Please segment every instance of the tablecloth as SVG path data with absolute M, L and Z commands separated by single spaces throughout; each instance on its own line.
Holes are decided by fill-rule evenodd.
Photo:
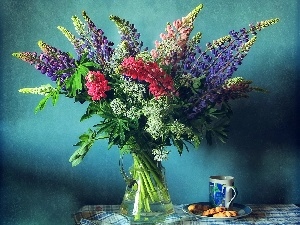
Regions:
M 170 215 L 166 218 L 165 222 L 159 224 L 190 225 L 214 225 L 231 224 L 250 225 L 257 224 L 261 225 L 270 224 L 287 225 L 300 224 L 300 208 L 293 204 L 271 204 L 273 205 L 265 204 L 247 204 L 252 210 L 251 214 L 234 220 L 216 221 L 201 219 L 197 218 L 186 213 L 182 209 L 183 205 L 174 205 L 175 213 Z M 82 207 L 79 211 L 74 214 L 75 225 L 96 225 L 103 224 L 126 225 L 130 225 L 126 217 L 119 214 L 120 209 L 120 205 L 87 205 Z

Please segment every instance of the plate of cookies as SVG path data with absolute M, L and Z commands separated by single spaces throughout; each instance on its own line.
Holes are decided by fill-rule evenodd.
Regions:
M 226 220 L 236 219 L 242 217 L 249 215 L 252 211 L 252 209 L 248 206 L 240 204 L 234 203 L 233 203 L 232 207 L 228 208 L 228 209 L 224 207 L 213 207 L 207 202 L 197 202 L 199 203 L 194 203 L 186 205 L 185 204 L 182 208 L 184 212 L 197 217 L 205 219 Z

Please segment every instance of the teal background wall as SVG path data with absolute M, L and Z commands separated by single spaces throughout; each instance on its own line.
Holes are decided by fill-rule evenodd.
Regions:
M 45 110 L 35 115 L 34 109 L 41 97 L 21 94 L 17 90 L 23 87 L 34 87 L 51 82 L 31 66 L 11 56 L 11 52 L 26 51 L 39 51 L 37 41 L 42 40 L 65 51 L 73 51 L 72 46 L 56 28 L 59 24 L 73 31 L 71 15 L 79 15 L 85 9 L 97 26 L 102 28 L 110 40 L 119 43 L 119 36 L 114 25 L 108 18 L 111 13 L 133 22 L 141 34 L 141 38 L 150 49 L 154 46 L 154 42 L 164 30 L 166 24 L 184 16 L 201 2 L 204 6 L 195 24 L 195 30 L 203 33 L 202 46 L 209 41 L 227 35 L 230 30 L 247 27 L 249 23 L 277 17 L 281 19 L 279 23 L 259 33 L 258 40 L 235 75 L 253 80 L 254 84 L 269 90 L 268 94 L 253 93 L 249 99 L 236 101 L 232 105 L 234 112 L 230 128 L 229 139 L 226 144 L 215 143 L 212 147 L 203 143 L 199 149 L 194 149 L 179 156 L 175 149 L 171 152 L 169 160 L 165 162 L 169 187 L 173 202 L 177 204 L 208 200 L 208 176 L 221 174 L 235 176 L 239 194 L 235 202 L 244 203 L 300 203 L 299 144 L 298 120 L 299 110 L 299 68 L 296 64 L 299 60 L 299 0 L 231 0 L 227 1 L 215 0 L 88 0 L 54 0 L 50 1 L 34 0 L 2 0 L 0 7 L 1 25 L 1 62 L 0 70 L 1 88 L 1 222 L 6 225 L 63 224 L 72 224 L 71 214 L 86 204 L 120 204 L 124 192 L 125 184 L 119 172 L 119 154 L 116 148 L 109 150 L 105 141 L 97 143 L 79 166 L 72 168 L 68 160 L 75 149 L 72 145 L 76 143 L 80 134 L 88 129 L 96 121 L 78 122 L 87 105 L 74 104 L 72 99 L 61 98 L 56 107 L 48 105 Z M 128 156 L 126 164 L 131 164 Z

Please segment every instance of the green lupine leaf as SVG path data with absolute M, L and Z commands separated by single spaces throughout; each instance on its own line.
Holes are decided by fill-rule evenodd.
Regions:
M 45 107 L 47 102 L 51 96 L 49 95 L 46 96 L 40 101 L 35 109 L 35 113 L 37 113 L 39 111 L 43 110 Z
M 87 134 L 83 134 L 78 138 L 82 141 L 80 142 L 84 142 L 87 141 L 90 137 L 91 136 Z
M 81 57 L 79 62 L 77 63 L 80 65 L 85 62 L 88 58 L 88 53 L 84 53 Z
M 125 144 L 120 146 L 120 151 L 121 155 L 128 154 L 129 154 L 134 150 L 140 149 L 140 147 L 137 143 L 136 141 L 136 137 L 132 136 L 131 136 L 126 140 Z
M 52 98 L 52 105 L 55 106 L 58 100 L 59 96 L 59 89 L 52 89 L 51 92 L 48 93 L 38 104 L 35 109 L 35 113 L 44 109 L 48 100 L 51 98 Z
M 55 91 L 54 93 L 53 91 L 51 95 L 52 99 L 52 105 L 55 106 L 58 101 L 59 97 L 59 91 Z
M 212 124 L 207 127 L 206 134 L 207 143 L 211 145 L 213 137 L 214 137 L 218 138 L 221 142 L 225 143 L 227 141 L 224 141 L 228 138 L 227 135 L 228 130 L 227 129 L 229 125 L 229 118 L 227 117 L 223 117 L 222 120 L 219 120 L 218 123 Z
M 99 105 L 97 105 L 92 102 L 93 103 L 90 103 L 84 115 L 81 117 L 80 122 L 81 122 L 92 117 L 93 115 L 97 114 L 97 113 L 99 110 Z
M 73 75 L 66 80 L 66 87 L 69 93 L 70 97 L 74 97 L 75 96 L 81 91 L 83 87 L 82 80 L 89 71 L 89 69 L 81 65 L 79 65 Z
M 223 143 L 226 143 L 227 136 L 226 138 L 221 137 L 223 136 L 217 135 L 218 139 Z
M 80 74 L 78 70 L 76 70 L 74 74 L 69 78 L 66 81 L 66 87 L 69 93 L 70 97 L 76 96 L 77 91 L 82 89 L 81 76 L 81 72 Z
M 113 142 L 109 142 L 108 145 L 108 149 L 112 149 L 110 148 L 115 144 Z
M 69 163 L 70 161 L 72 163 L 72 167 L 74 167 L 81 163 L 83 159 L 83 157 L 82 156 L 78 156 L 77 159 L 74 155 L 74 158 L 71 159 L 70 157 Z
M 228 138 L 226 130 L 226 125 L 222 126 L 221 128 L 221 126 L 216 129 L 213 130 L 214 134 L 220 141 L 224 143 L 227 141 L 224 141 Z
M 104 132 L 110 134 L 112 130 L 113 130 L 115 125 L 115 121 L 111 120 L 107 121 L 108 120 L 106 120 L 101 123 L 93 126 L 96 127 L 97 127 L 97 133 L 102 133 Z
M 114 124 L 114 127 L 110 135 L 110 141 L 116 143 L 120 140 L 120 141 L 122 140 L 121 137 L 123 134 L 122 135 L 122 130 L 118 124 L 116 124 L 118 123 Z
M 214 132 L 218 133 L 217 134 L 222 136 L 225 137 L 227 136 L 227 132 L 226 134 L 225 129 L 227 128 L 223 127 L 219 127 L 219 128 L 214 130 Z
M 82 65 L 81 64 L 78 68 L 78 72 L 82 74 L 81 75 L 85 76 L 89 71 L 90 70 L 86 67 Z
M 172 139 L 172 140 L 180 155 L 182 154 L 183 150 L 183 141 L 181 140 L 177 140 L 173 138 Z
M 130 130 L 128 125 L 128 121 L 127 120 L 114 117 L 115 118 L 109 119 L 111 120 L 106 120 L 99 124 L 93 126 L 96 127 L 97 127 L 97 131 L 98 133 L 102 133 L 103 132 L 108 134 L 109 136 L 109 142 L 117 144 L 119 142 L 123 143 L 124 142 L 126 137 L 125 132 Z
M 90 129 L 85 133 L 83 134 L 79 137 L 80 141 L 76 144 L 73 146 L 79 146 L 79 147 L 72 155 L 69 160 L 72 164 L 72 166 L 75 166 L 79 164 L 82 160 L 93 145 L 95 141 L 95 137 L 96 133 Z
M 89 149 L 88 145 L 84 145 L 82 146 L 75 151 L 72 155 L 69 160 L 69 162 L 71 162 L 73 167 L 78 165 L 82 160 L 89 150 Z
M 92 67 L 99 68 L 101 67 L 97 64 L 93 62 L 89 61 L 87 62 L 85 62 L 81 64 L 82 66 L 87 67 Z

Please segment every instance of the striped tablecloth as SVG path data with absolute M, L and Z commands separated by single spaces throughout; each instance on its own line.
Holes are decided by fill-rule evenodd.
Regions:
M 234 224 L 244 225 L 261 224 L 282 224 L 286 225 L 295 224 L 300 224 L 300 208 L 293 204 L 280 204 L 270 205 L 266 204 L 264 205 L 248 204 L 247 206 L 251 207 L 252 211 L 250 215 L 233 220 L 219 221 L 206 220 L 202 219 L 198 219 L 185 213 L 184 213 L 182 209 L 183 205 L 174 205 L 175 213 L 170 215 L 163 224 L 188 225 L 194 225 L 198 224 L 209 225 Z M 103 224 L 126 225 L 130 225 L 126 217 L 119 214 L 120 209 L 120 205 L 88 205 L 83 207 L 76 213 L 74 215 L 75 225 L 94 225 Z

